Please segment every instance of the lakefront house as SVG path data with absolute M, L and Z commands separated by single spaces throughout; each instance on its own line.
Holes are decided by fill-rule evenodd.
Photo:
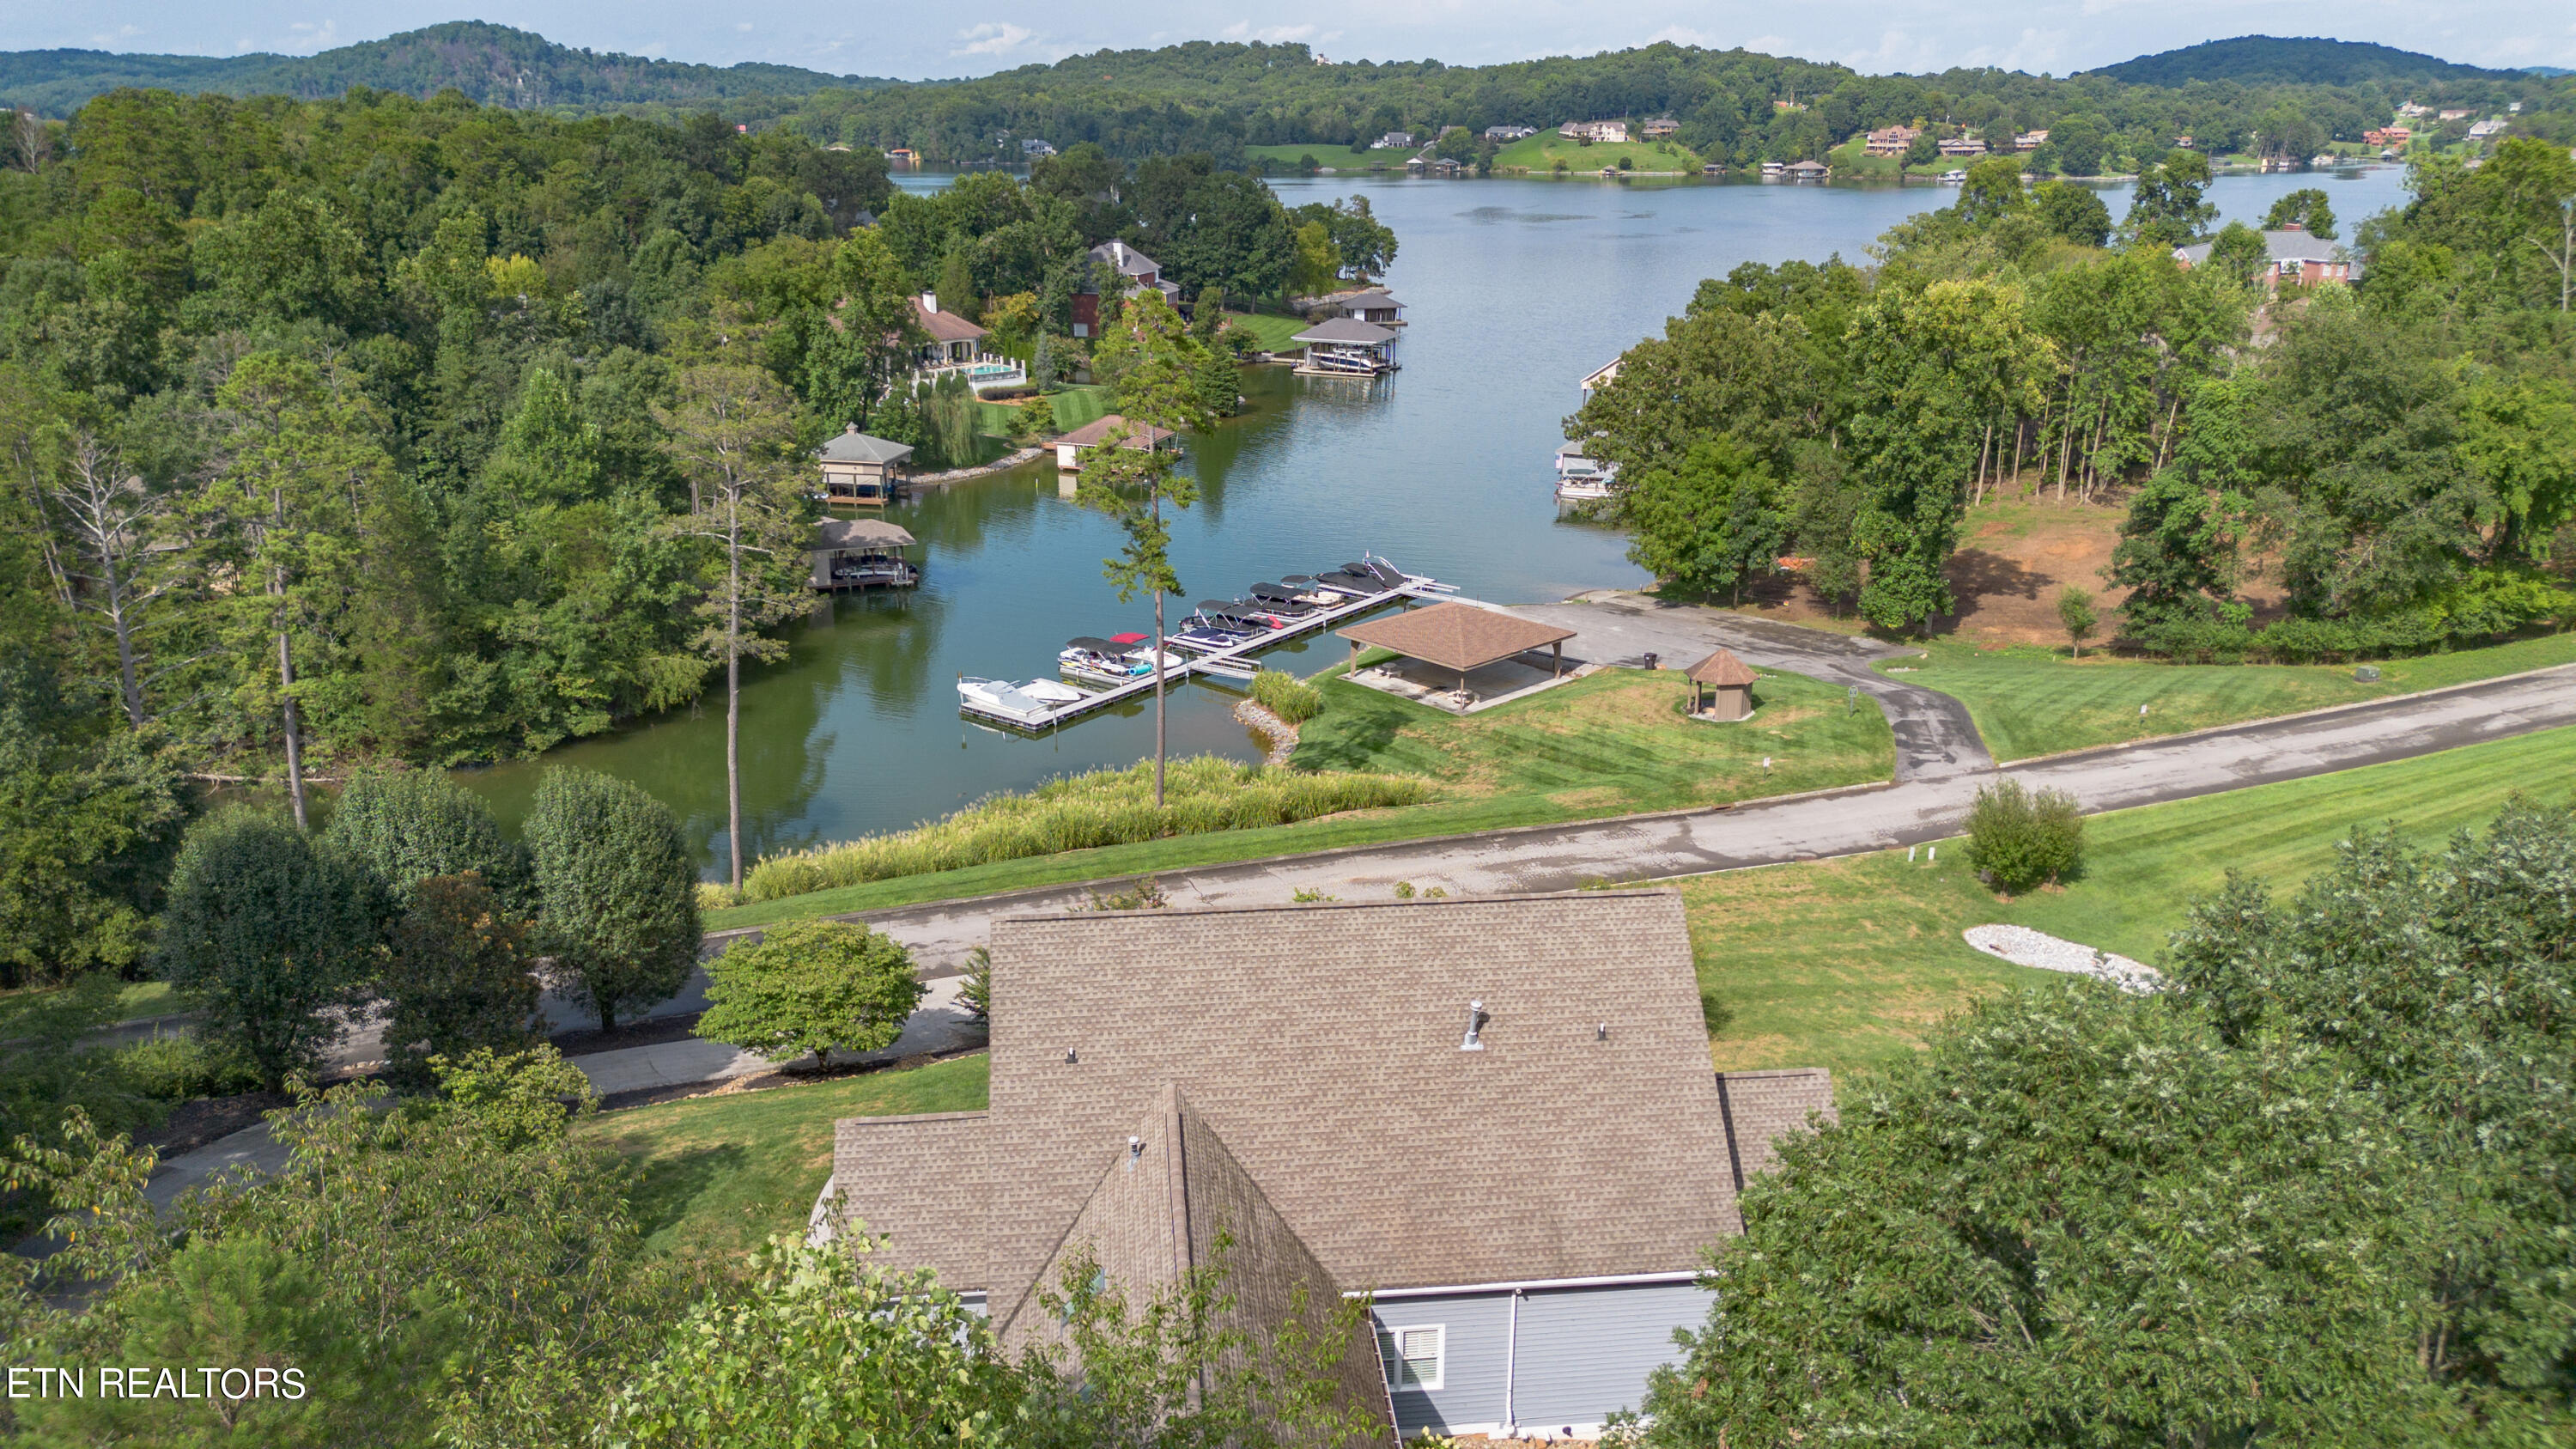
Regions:
M 1740 1231 L 1738 1192 L 1773 1163 L 1775 1141 L 1832 1115 L 1831 1076 L 1820 1070 L 1714 1073 L 1680 896 L 1632 889 L 1535 896 L 1021 916 L 995 922 L 990 945 L 990 1092 L 984 1111 L 840 1120 L 815 1231 L 883 1234 L 879 1262 L 924 1269 L 981 1308 L 1008 1349 L 1059 1341 L 1064 1326 L 1039 1300 L 1072 1270 L 1117 1283 L 1131 1308 L 1210 1266 L 1225 1271 L 1229 1326 L 1259 1336 L 1326 1325 L 1331 1304 L 1365 1297 L 1369 1313 L 1344 1340 L 1335 1391 L 1399 1433 L 1595 1439 L 1616 1412 L 1640 1408 L 1650 1372 L 1679 1358 L 1672 1331 L 1704 1322 L 1710 1299 L 1696 1283 L 1704 1248 Z

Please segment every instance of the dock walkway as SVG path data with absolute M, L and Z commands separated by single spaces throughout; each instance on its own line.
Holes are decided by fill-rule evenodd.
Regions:
M 1380 594 L 1323 609 L 1231 647 L 1196 656 L 1160 676 L 1168 684 L 1182 683 L 1195 674 L 1211 674 L 1207 665 L 1248 659 L 1261 651 L 1400 602 L 1454 597 L 1456 588 L 1424 576 L 1406 575 L 1406 584 Z M 1156 676 L 1148 674 L 1128 683 L 1090 693 L 1035 719 L 1017 719 L 989 711 L 969 700 L 961 699 L 960 712 L 979 722 L 1029 733 L 1042 733 L 1089 714 L 1152 693 Z

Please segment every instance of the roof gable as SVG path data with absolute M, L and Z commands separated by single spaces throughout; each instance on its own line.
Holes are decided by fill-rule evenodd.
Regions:
M 1294 336 L 1291 340 L 1300 343 L 1322 342 L 1326 343 L 1376 344 L 1392 340 L 1397 335 L 1392 330 L 1357 318 L 1344 316 L 1330 319 Z
M 915 450 L 912 446 L 860 433 L 854 423 L 845 426 L 845 432 L 830 439 L 818 451 L 818 458 L 828 462 L 877 463 L 897 463 L 909 458 Z

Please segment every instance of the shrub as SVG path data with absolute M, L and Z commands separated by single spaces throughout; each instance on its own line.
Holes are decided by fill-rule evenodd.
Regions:
M 429 1059 L 436 1055 L 456 1056 L 481 1047 L 509 1053 L 536 1043 L 542 1020 L 537 1013 L 540 992 L 529 928 L 471 871 L 431 877 L 416 883 L 409 908 L 394 927 L 384 991 L 392 1006 L 384 1037 L 395 1077 L 422 1086 L 430 1079 Z
M 757 943 L 738 943 L 710 965 L 709 1007 L 695 1026 L 699 1036 L 754 1050 L 777 1062 L 810 1053 L 818 1071 L 832 1048 L 864 1053 L 892 1046 L 928 988 L 915 978 L 909 950 L 889 937 L 855 924 L 821 921 L 772 927 Z
M 537 940 L 554 959 L 570 996 L 596 1013 L 603 1030 L 613 1029 L 618 1016 L 671 998 L 685 985 L 696 962 L 701 936 L 694 867 L 676 821 L 667 808 L 630 783 L 584 770 L 550 769 L 539 786 L 526 830 L 539 909 Z
M 1074 850 L 1231 829 L 1279 825 L 1344 811 L 1419 803 L 1431 794 L 1426 782 L 1396 776 L 1269 769 L 1207 756 L 1172 762 L 1165 805 L 1158 810 L 1152 803 L 1152 763 L 1054 779 L 1031 792 L 993 795 L 941 821 L 898 832 L 765 857 L 746 879 L 747 894 L 757 902 L 818 890 Z
M 1321 690 L 1281 671 L 1263 669 L 1256 672 L 1251 683 L 1251 692 L 1258 702 L 1282 720 L 1292 725 L 1302 723 L 1319 713 L 1322 705 Z
M 238 807 L 208 817 L 189 832 L 176 863 L 156 956 L 157 971 L 192 1001 L 208 1039 L 240 1050 L 269 1088 L 280 1087 L 290 1073 L 315 1067 L 345 1028 L 331 1008 L 351 1004 L 375 969 L 387 902 L 372 870 L 315 845 L 288 822 L 269 813 Z
M 2081 865 L 2083 823 L 2075 796 L 2065 791 L 2045 790 L 2032 794 L 2016 779 L 2006 778 L 1980 790 L 1970 813 L 1967 856 L 1972 867 L 1997 888 L 2015 893 L 2073 877 Z
M 236 1052 L 192 1034 L 176 1034 L 136 1042 L 114 1053 L 116 1068 L 126 1085 L 140 1096 L 162 1102 L 180 1102 L 202 1097 L 227 1096 L 254 1090 L 260 1085 L 258 1072 Z
M 414 884 L 431 877 L 477 872 L 485 885 L 525 913 L 528 869 L 526 848 L 505 838 L 484 800 L 439 771 L 362 771 L 341 792 L 322 837 L 326 843 L 375 869 L 400 901 L 408 901 Z

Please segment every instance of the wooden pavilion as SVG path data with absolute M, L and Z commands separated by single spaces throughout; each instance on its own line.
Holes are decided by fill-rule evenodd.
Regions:
M 1457 674 L 1461 693 L 1466 692 L 1469 672 L 1545 647 L 1551 650 L 1551 678 L 1563 675 L 1562 643 L 1576 632 L 1461 602 L 1445 601 L 1423 609 L 1407 611 L 1336 631 L 1351 643 L 1354 665 L 1362 647 L 1379 647 Z
M 827 505 L 880 507 L 891 502 L 901 486 L 903 466 L 914 453 L 914 447 L 863 434 L 854 423 L 846 426 L 844 433 L 829 440 L 817 453 L 823 478 L 823 498 Z
M 1751 689 L 1757 678 L 1754 671 L 1729 650 L 1721 648 L 1689 669 L 1686 676 L 1693 684 L 1692 712 L 1704 718 L 1723 721 L 1743 720 L 1752 714 Z M 1716 696 L 1713 704 L 1706 698 L 1712 690 Z

